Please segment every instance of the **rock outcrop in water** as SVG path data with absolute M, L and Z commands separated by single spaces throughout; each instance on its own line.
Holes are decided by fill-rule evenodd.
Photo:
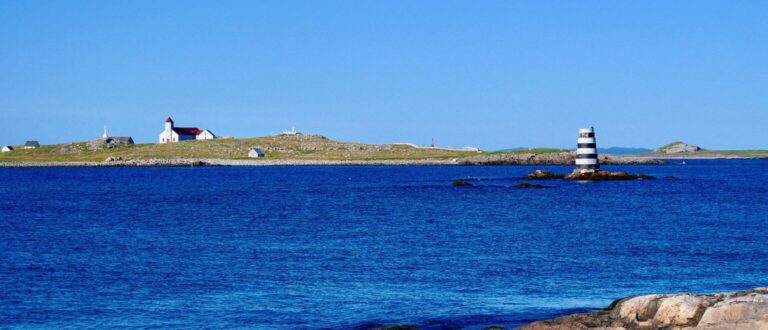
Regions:
M 515 185 L 515 187 L 520 188 L 547 188 L 549 187 L 539 184 L 533 184 L 525 182 Z
M 577 329 L 671 329 L 686 330 L 701 329 L 705 330 L 748 329 L 768 329 L 768 288 L 757 288 L 751 290 L 714 294 L 659 294 L 630 297 L 617 300 L 606 309 L 592 313 L 576 314 L 549 320 L 535 322 L 518 328 L 520 330 L 554 330 Z
M 461 165 L 569 165 L 574 164 L 576 155 L 574 151 L 565 151 L 563 152 L 541 153 L 506 153 L 472 156 L 459 159 L 458 162 Z M 664 164 L 664 161 L 649 158 L 629 157 L 609 157 L 602 154 L 599 158 L 601 164 L 631 165 Z
M 535 170 L 535 171 L 524 176 L 523 179 L 530 180 L 541 180 L 562 179 L 580 181 L 608 181 L 631 180 L 654 179 L 656 178 L 651 176 L 642 174 L 630 174 L 622 172 L 599 171 L 591 173 L 582 173 L 575 169 L 570 175 L 558 174 L 543 170 Z
M 640 174 L 630 174 L 623 172 L 598 171 L 591 173 L 582 173 L 578 171 L 576 171 L 565 177 L 566 180 L 585 181 L 608 181 L 631 180 L 651 179 L 655 179 L 654 177 L 646 175 Z
M 456 187 L 461 186 L 472 186 L 472 184 L 466 181 L 461 179 L 457 179 L 452 182 L 452 186 Z
M 522 178 L 529 180 L 542 180 L 557 179 L 561 179 L 565 177 L 567 175 L 563 174 L 556 174 L 549 171 L 543 170 L 538 170 L 538 169 L 533 172 L 526 175 Z

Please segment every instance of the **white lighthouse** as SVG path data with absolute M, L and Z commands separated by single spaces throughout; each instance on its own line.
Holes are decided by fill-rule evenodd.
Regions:
M 579 135 L 577 145 L 577 150 L 575 163 L 577 171 L 581 173 L 593 173 L 599 170 L 599 162 L 596 149 L 596 141 L 594 133 L 594 127 L 584 128 L 579 129 Z

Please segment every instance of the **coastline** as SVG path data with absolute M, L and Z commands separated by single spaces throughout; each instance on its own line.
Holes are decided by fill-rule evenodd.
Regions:
M 372 166 L 393 165 L 409 166 L 430 165 L 458 165 L 454 160 L 429 159 L 419 160 L 304 160 L 300 159 L 292 160 L 248 160 L 226 159 L 184 159 L 157 159 L 135 160 L 107 161 L 100 162 L 92 161 L 29 161 L 0 163 L 0 168 L 47 167 L 197 167 L 262 166 L 352 166 L 368 165 Z
M 570 153 L 555 153 L 553 154 L 510 154 L 488 155 L 462 158 L 444 159 L 429 158 L 423 159 L 397 159 L 363 160 L 348 159 L 344 160 L 322 159 L 232 159 L 198 158 L 154 159 L 143 159 L 92 161 L 34 161 L 0 162 L 0 168 L 69 167 L 186 167 L 209 166 L 215 167 L 238 166 L 455 166 L 526 165 L 572 165 L 575 157 Z M 601 163 L 608 165 L 653 165 L 664 164 L 666 162 L 652 158 L 626 157 L 601 157 Z
M 768 288 L 762 287 L 748 290 L 710 294 L 691 294 L 687 293 L 669 294 L 656 294 L 626 297 L 615 301 L 606 308 L 595 312 L 574 314 L 553 319 L 538 321 L 516 328 L 520 330 L 605 329 L 711 329 L 768 329 Z

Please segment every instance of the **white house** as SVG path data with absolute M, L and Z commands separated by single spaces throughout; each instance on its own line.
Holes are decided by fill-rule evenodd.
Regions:
M 303 135 L 303 133 L 299 132 L 296 131 L 294 126 L 290 131 L 285 131 L 277 135 L 284 136 L 290 136 L 299 135 Z
M 264 151 L 260 148 L 251 148 L 248 155 L 249 158 L 261 158 L 265 157 L 265 155 Z
M 201 131 L 196 137 L 197 140 L 209 140 L 214 139 L 217 137 L 209 130 L 205 129 Z
M 210 130 L 202 130 L 196 127 L 175 127 L 172 119 L 168 117 L 165 123 L 165 130 L 159 134 L 159 143 L 173 143 L 188 140 L 208 140 L 217 138 Z
M 10 152 L 14 150 L 15 149 L 11 146 L 3 146 L 1 150 L 1 152 L 5 153 L 6 152 Z

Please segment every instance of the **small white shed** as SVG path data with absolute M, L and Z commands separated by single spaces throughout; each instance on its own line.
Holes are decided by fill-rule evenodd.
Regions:
M 248 157 L 251 158 L 261 158 L 265 157 L 265 155 L 264 151 L 260 148 L 251 148 L 248 154 Z
M 1 152 L 6 153 L 4 152 L 9 152 L 14 151 L 14 148 L 11 146 L 2 146 L 1 151 Z
M 196 137 L 197 140 L 211 140 L 216 138 L 215 134 L 213 134 L 210 130 L 206 129 L 198 133 Z

